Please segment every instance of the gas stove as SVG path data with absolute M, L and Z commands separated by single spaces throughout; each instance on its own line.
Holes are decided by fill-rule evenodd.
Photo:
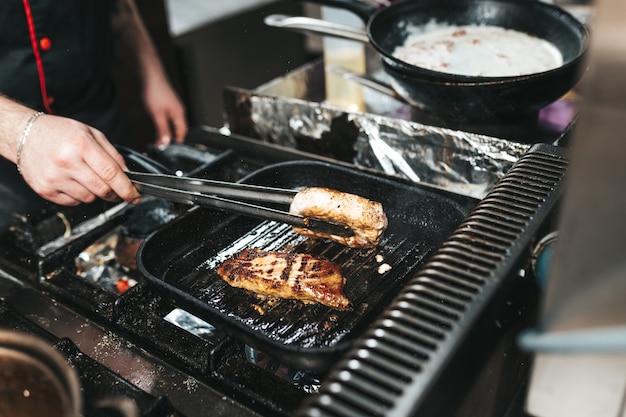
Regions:
M 494 137 L 419 123 L 406 107 L 379 97 L 370 103 L 370 113 L 351 113 L 320 103 L 323 69 L 318 61 L 254 91 L 229 88 L 225 92 L 227 126 L 221 129 L 206 127 L 190 130 L 186 143 L 146 152 L 149 158 L 173 174 L 238 182 L 273 164 L 301 161 L 329 164 L 410 187 L 418 186 L 455 203 L 463 215 L 426 256 L 415 256 L 416 244 L 395 245 L 408 261 L 396 289 L 380 299 L 349 345 L 330 366 L 320 370 L 293 366 L 238 337 L 222 325 L 199 315 L 137 271 L 135 254 L 144 240 L 159 231 L 174 232 L 198 217 L 193 208 L 148 197 L 137 207 L 100 201 L 72 208 L 49 205 L 40 213 L 14 217 L 12 228 L 0 235 L 0 328 L 34 335 L 54 347 L 77 372 L 81 382 L 85 416 L 121 415 L 102 405 L 111 399 L 123 399 L 128 406 L 127 416 L 332 416 L 385 415 L 505 416 L 525 379 L 529 359 L 515 347 L 516 332 L 533 324 L 537 296 L 529 267 L 530 247 L 552 221 L 567 166 L 565 151 L 557 146 Z M 571 126 L 569 118 L 539 142 L 552 141 Z M 296 85 L 303 95 L 287 97 L 285 87 Z M 130 169 L 144 157 L 132 152 L 128 161 Z M 220 218 L 222 214 L 209 212 L 206 219 Z M 164 238 L 164 249 L 176 251 Z M 333 249 L 337 257 L 351 257 Z
M 562 155 L 552 149 L 530 152 L 531 167 L 546 173 L 535 185 L 522 179 L 529 167 L 514 168 L 512 177 L 483 200 L 431 262 L 411 278 L 399 301 L 389 304 L 394 307 L 372 321 L 368 337 L 355 342 L 355 349 L 330 370 L 319 373 L 290 367 L 227 334 L 176 305 L 171 298 L 151 286 L 131 268 L 120 267 L 114 253 L 131 234 L 129 229 L 142 229 L 143 236 L 151 232 L 146 224 L 137 228 L 137 213 L 145 220 L 142 206 L 130 207 L 124 204 L 96 203 L 97 207 L 84 207 L 82 214 L 69 209 L 51 210 L 19 222 L 1 238 L 0 319 L 1 327 L 36 335 L 54 346 L 76 368 L 82 383 L 86 416 L 111 415 L 99 405 L 103 395 L 130 398 L 141 416 L 177 416 L 224 415 L 232 416 L 285 415 L 343 415 L 348 403 L 357 408 L 344 415 L 366 414 L 369 409 L 353 403 L 372 389 L 372 411 L 378 408 L 377 400 L 388 406 L 402 393 L 401 386 L 425 377 L 441 390 L 440 381 L 455 379 L 469 367 L 464 363 L 444 364 L 451 357 L 463 358 L 453 353 L 471 339 L 473 347 L 482 346 L 481 337 L 500 339 L 521 321 L 512 314 L 513 309 L 526 321 L 531 316 L 529 282 L 518 277 L 513 265 L 518 265 L 539 221 L 526 215 L 536 209 L 544 220 L 557 195 L 547 181 L 558 183 L 565 163 Z M 308 159 L 326 162 L 325 158 L 205 129 L 190 134 L 189 143 L 216 157 L 196 165 L 194 170 L 205 175 L 219 171 L 229 180 L 238 180 L 263 165 L 278 161 Z M 189 209 L 149 199 L 142 203 L 166 215 L 156 216 L 155 229 L 187 214 Z M 431 409 L 438 395 L 421 394 L 411 398 L 425 399 Z M 483 307 L 491 319 L 475 327 L 473 320 L 483 316 Z M 504 307 L 489 296 L 493 291 L 504 297 Z M 489 359 L 473 350 L 478 363 L 489 363 Z M 518 374 L 510 375 L 512 386 L 520 382 Z M 514 254 L 508 257 L 505 252 L 510 242 Z M 454 386 L 466 386 L 460 377 Z M 46 235 L 46 243 L 34 239 Z M 549 198 L 538 197 L 544 191 Z M 489 270 L 487 278 L 479 277 Z

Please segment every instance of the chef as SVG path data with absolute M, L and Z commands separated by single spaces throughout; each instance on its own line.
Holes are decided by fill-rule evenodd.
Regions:
M 124 173 L 125 163 L 110 142 L 124 142 L 125 122 L 119 108 L 110 70 L 115 46 L 140 76 L 143 101 L 157 132 L 156 145 L 165 145 L 171 142 L 182 142 L 187 129 L 184 107 L 171 86 L 133 0 L 3 0 L 0 4 L 0 156 L 0 230 L 9 223 L 11 212 L 30 211 L 43 204 L 43 199 L 62 205 L 75 205 L 101 198 L 111 201 L 122 199 L 132 203 L 138 201 L 139 195 Z

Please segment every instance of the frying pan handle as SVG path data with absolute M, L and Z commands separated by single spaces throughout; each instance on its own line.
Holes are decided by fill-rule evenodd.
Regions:
M 349 26 L 329 22 L 319 19 L 305 17 L 281 15 L 269 15 L 264 19 L 265 25 L 292 30 L 299 32 L 311 33 L 321 35 L 326 35 L 351 40 L 368 43 L 369 39 L 366 33 L 361 29 Z
M 361 18 L 365 24 L 367 23 L 371 17 L 378 9 L 375 5 L 366 3 L 366 2 L 359 0 L 300 0 L 329 6 L 347 10 L 355 14 Z
M 360 74 L 340 65 L 334 64 L 326 67 L 329 72 L 342 77 L 343 78 L 354 82 L 362 86 L 390 97 L 405 104 L 410 104 L 393 89 L 393 87 L 380 80 L 376 79 L 375 78 L 364 74 Z

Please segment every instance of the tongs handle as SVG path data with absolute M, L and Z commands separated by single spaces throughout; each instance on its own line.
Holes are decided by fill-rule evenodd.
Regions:
M 232 183 L 213 180 L 178 177 L 169 175 L 140 173 L 131 171 L 126 173 L 141 193 L 151 195 L 184 204 L 199 205 L 289 224 L 296 227 L 305 228 L 339 236 L 352 236 L 353 232 L 350 228 L 340 225 L 312 218 L 307 218 L 269 207 L 261 206 L 220 196 L 219 194 L 250 200 L 275 203 L 290 204 L 297 191 L 246 184 Z
M 298 191 L 293 190 L 271 187 L 229 182 L 216 180 L 187 177 L 181 177 L 173 175 L 145 173 L 130 171 L 126 173 L 132 182 L 140 183 L 144 186 L 155 186 L 184 192 L 199 193 L 212 196 L 223 196 L 229 198 L 234 198 L 255 201 L 284 204 L 290 204 Z

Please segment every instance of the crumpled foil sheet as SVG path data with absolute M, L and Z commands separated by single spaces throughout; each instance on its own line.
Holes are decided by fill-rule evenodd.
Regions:
M 517 143 L 466 132 L 451 130 L 381 117 L 357 117 L 354 123 L 362 129 L 357 141 L 358 154 L 355 160 L 355 164 L 379 169 L 391 174 L 397 174 L 465 195 L 482 198 L 494 184 L 531 145 Z M 405 162 L 406 166 L 395 162 L 395 158 Z M 392 161 L 391 165 L 385 162 L 385 156 Z M 382 147 L 378 141 L 382 141 Z
M 460 194 L 482 199 L 495 183 L 531 145 L 473 133 L 431 126 L 407 120 L 406 107 L 391 100 L 382 107 L 380 100 L 367 106 L 387 109 L 389 114 L 354 113 L 329 105 L 320 100 L 320 87 L 323 95 L 323 66 L 316 62 L 252 91 L 228 87 L 224 93 L 227 127 L 233 133 L 246 135 L 279 145 L 324 155 L 360 166 L 407 178 Z

